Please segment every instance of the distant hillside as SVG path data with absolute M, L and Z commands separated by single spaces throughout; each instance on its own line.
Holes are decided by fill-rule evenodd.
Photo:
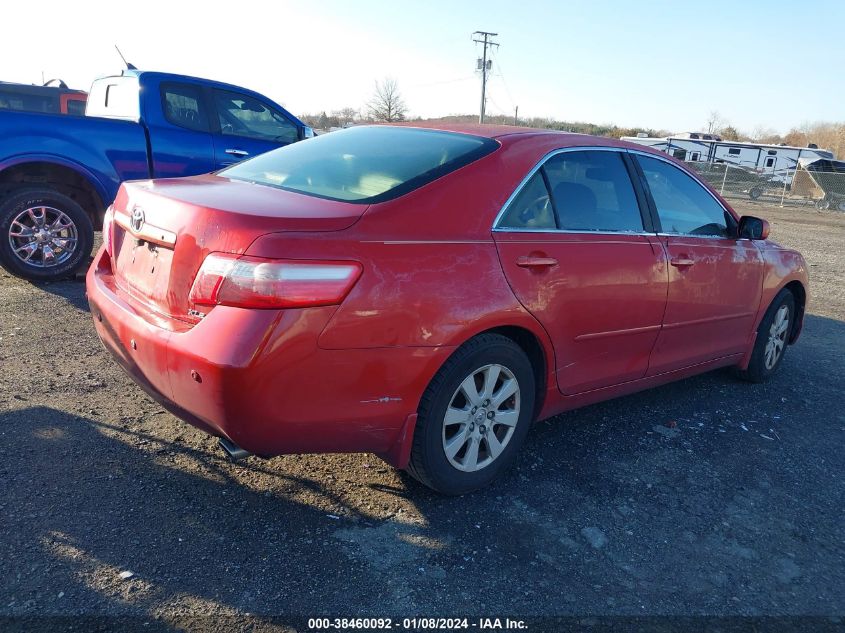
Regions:
M 520 118 L 516 124 L 522 126 L 557 130 L 616 138 L 623 136 L 634 136 L 642 131 L 650 136 L 667 136 L 666 131 L 649 128 L 630 128 L 613 125 L 578 122 L 560 121 L 548 118 L 535 117 L 527 119 Z M 468 123 L 477 122 L 478 115 L 453 115 L 443 117 L 423 119 L 414 119 L 419 121 L 450 123 Z M 514 121 L 513 117 L 499 116 L 485 116 L 485 123 L 513 125 Z

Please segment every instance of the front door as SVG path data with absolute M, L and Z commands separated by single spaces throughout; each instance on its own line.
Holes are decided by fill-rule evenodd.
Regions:
M 762 256 L 753 241 L 736 238 L 736 220 L 708 190 L 690 175 L 666 160 L 637 154 L 660 224 L 660 239 L 669 263 L 668 298 L 663 325 L 651 359 L 648 374 L 653 375 L 744 352 L 754 337 L 754 320 L 761 301 L 763 274 Z
M 213 135 L 215 160 L 218 168 L 226 167 L 242 160 L 297 141 L 299 137 L 299 128 L 282 114 L 269 105 L 251 96 L 235 92 L 212 89 L 212 100 L 214 112 L 213 129 L 216 128 Z
M 549 333 L 555 352 L 555 371 L 560 392 L 569 395 L 641 378 L 647 371 L 650 354 L 658 335 L 666 303 L 667 271 L 664 251 L 654 235 L 647 232 L 623 152 L 596 150 L 563 151 L 549 159 L 512 198 L 495 229 L 494 235 L 503 269 L 519 301 L 532 313 Z

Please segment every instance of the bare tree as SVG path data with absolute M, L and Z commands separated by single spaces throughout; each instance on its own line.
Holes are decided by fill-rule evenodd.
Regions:
M 715 132 L 718 127 L 725 123 L 719 112 L 713 109 L 710 113 L 707 120 L 707 132 L 711 133 Z
M 360 115 L 356 109 L 350 107 L 346 107 L 339 110 L 333 111 L 332 115 L 337 117 L 339 121 L 341 126 L 345 126 L 353 122 Z
M 380 82 L 376 81 L 374 94 L 367 106 L 370 115 L 375 121 L 390 122 L 400 121 L 404 120 L 407 113 L 407 108 L 399 91 L 397 81 L 393 78 L 389 77 Z

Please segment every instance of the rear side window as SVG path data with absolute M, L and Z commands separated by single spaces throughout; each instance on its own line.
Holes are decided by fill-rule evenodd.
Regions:
M 541 171 L 537 171 L 521 189 L 509 205 L 498 224 L 497 228 L 551 230 L 556 228 L 554 213 L 548 191 Z
M 368 204 L 396 198 L 466 165 L 494 151 L 500 145 L 492 139 L 457 133 L 392 126 L 362 126 L 325 134 L 303 142 L 291 144 L 237 164 L 218 173 L 229 178 L 262 184 L 327 199 Z
M 191 130 L 204 132 L 208 131 L 208 117 L 202 101 L 201 90 L 197 87 L 185 84 L 166 84 L 161 87 L 162 97 L 162 103 L 166 120 L 177 126 Z
M 638 156 L 648 187 L 655 204 L 663 232 L 669 233 L 708 236 L 731 237 L 735 223 L 732 217 L 703 185 L 677 167 L 659 159 L 643 156 Z
M 558 219 L 559 228 L 563 230 L 586 231 L 643 232 L 643 224 L 636 196 L 621 153 L 612 151 L 594 151 L 587 150 L 562 153 L 549 159 L 543 167 L 547 176 Z

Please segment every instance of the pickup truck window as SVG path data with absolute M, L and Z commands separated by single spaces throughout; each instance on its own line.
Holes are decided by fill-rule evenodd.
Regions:
M 196 131 L 208 132 L 208 117 L 202 101 L 201 90 L 197 87 L 185 84 L 162 84 L 161 88 L 163 109 L 167 120 L 177 126 Z
M 67 114 L 79 116 L 83 116 L 85 114 L 86 104 L 86 100 L 74 99 L 69 99 L 66 103 Z
M 219 119 L 221 134 L 247 137 L 270 141 L 291 143 L 297 141 L 299 132 L 296 126 L 281 114 L 270 109 L 258 100 L 246 95 L 219 90 L 214 90 L 215 105 Z
M 58 106 L 57 99 L 49 96 L 34 95 L 15 93 L 11 91 L 0 90 L 0 109 L 7 109 L 23 111 L 47 113 L 54 113 L 58 112 Z

